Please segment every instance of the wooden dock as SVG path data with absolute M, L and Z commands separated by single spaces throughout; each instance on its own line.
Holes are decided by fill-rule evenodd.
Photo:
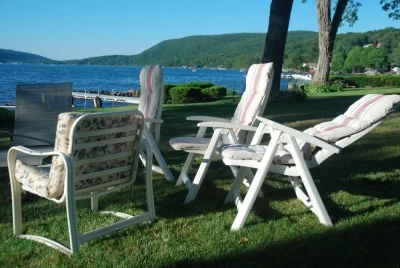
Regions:
M 119 102 L 126 103 L 139 104 L 139 102 L 140 98 L 134 97 L 115 96 L 109 95 L 105 95 L 90 93 L 72 92 L 72 94 L 73 98 L 82 99 L 93 99 L 97 97 L 101 99 L 102 101 Z
M 115 102 L 126 103 L 135 104 L 139 104 L 140 98 L 136 97 L 115 96 L 111 95 L 104 95 L 92 93 L 72 92 L 72 97 L 77 99 L 92 100 L 94 101 L 94 99 L 98 98 L 102 101 Z M 0 108 L 13 109 L 15 109 L 15 104 L 5 104 L 7 105 L 0 106 Z M 96 104 L 100 106 L 98 108 L 102 106 L 102 104 L 98 102 L 94 103 L 96 108 Z

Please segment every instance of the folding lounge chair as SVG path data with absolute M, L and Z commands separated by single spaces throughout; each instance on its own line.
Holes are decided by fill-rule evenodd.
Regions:
M 164 159 L 157 145 L 160 138 L 160 131 L 163 121 L 161 118 L 164 92 L 163 73 L 162 67 L 159 65 L 142 68 L 140 75 L 140 79 L 141 91 L 138 109 L 140 111 L 144 114 L 145 118 L 146 126 L 144 129 L 144 134 L 159 165 L 160 166 L 152 165 L 153 171 L 164 174 L 167 180 L 171 181 L 175 180 Z M 141 157 L 141 161 L 145 164 L 145 156 Z
M 71 254 L 79 251 L 80 244 L 134 224 L 155 220 L 154 202 L 152 187 L 151 150 L 146 141 L 142 140 L 144 124 L 144 118 L 142 113 L 138 111 L 125 111 L 121 112 L 84 114 L 76 113 L 63 113 L 59 115 L 57 131 L 57 140 L 53 151 L 44 153 L 20 146 L 12 147 L 8 154 L 8 163 L 12 194 L 13 228 L 15 236 L 41 242 L 66 254 Z M 145 150 L 148 165 L 145 170 L 145 186 L 147 209 L 135 216 L 113 211 L 102 212 L 123 218 L 125 219 L 85 233 L 79 233 L 76 200 L 91 198 L 91 207 L 94 212 L 98 211 L 98 201 L 99 197 L 131 185 L 135 181 L 137 173 L 139 154 L 141 150 Z M 22 225 L 21 194 L 22 189 L 57 203 L 65 203 L 66 207 L 70 247 L 45 237 L 24 234 Z M 53 156 L 51 165 L 35 167 L 28 165 L 16 156 L 17 152 L 39 156 Z M 78 213 L 81 219 L 87 214 Z M 126 197 L 119 200 L 126 202 Z
M 242 228 L 259 192 L 268 172 L 289 176 L 297 197 L 316 215 L 321 223 L 328 226 L 333 225 L 312 178 L 309 169 L 319 166 L 323 161 L 365 135 L 381 123 L 388 114 L 399 106 L 400 100 L 400 95 L 383 95 L 371 94 L 366 95 L 349 107 L 345 113 L 328 122 L 324 122 L 302 132 L 293 129 L 261 117 L 256 117 L 260 122 L 253 139 L 250 145 L 240 144 L 223 144 L 218 149 L 226 165 L 240 166 L 240 168 L 225 202 L 235 202 L 238 209 L 238 213 L 231 227 L 232 231 Z M 239 191 L 245 173 L 250 168 L 258 169 L 243 201 Z M 266 132 L 271 136 L 268 146 L 260 145 L 260 141 Z
M 57 118 L 60 113 L 71 111 L 72 107 L 72 83 L 44 83 L 40 84 L 18 84 L 16 88 L 15 113 L 15 120 L 13 133 L 4 133 L 11 137 L 13 146 L 27 146 L 38 150 L 49 151 L 53 150 L 55 139 L 55 131 L 57 124 Z M 24 161 L 29 164 L 34 165 L 40 164 L 41 158 L 25 155 Z M 0 153 L 0 167 L 7 167 L 7 154 L 8 150 L 2 150 Z
M 244 126 L 254 125 L 256 116 L 263 114 L 269 96 L 272 83 L 273 73 L 273 63 L 267 63 L 265 64 L 255 64 L 250 67 L 246 79 L 246 88 L 237 107 L 233 117 L 230 119 L 226 119 L 207 116 L 192 116 L 187 118 L 187 120 L 203 121 L 198 124 L 199 129 L 196 137 L 178 137 L 170 140 L 170 145 L 176 150 L 182 150 L 189 153 L 183 168 L 176 184 L 177 187 L 184 182 L 189 191 L 184 202 L 189 203 L 195 199 L 202 182 L 212 159 L 217 157 L 215 153 L 215 148 L 220 144 L 229 142 L 240 143 L 250 142 L 251 138 Z M 231 131 L 222 132 L 222 135 L 217 139 L 205 138 L 207 128 L 215 128 L 220 127 L 231 128 Z M 191 181 L 188 176 L 189 169 L 191 168 L 194 158 L 198 154 L 204 156 L 194 179 Z M 236 168 L 232 166 L 232 172 L 236 174 Z M 251 172 L 246 175 L 251 179 L 252 175 Z

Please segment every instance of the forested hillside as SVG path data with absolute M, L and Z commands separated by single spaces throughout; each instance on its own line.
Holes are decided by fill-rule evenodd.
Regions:
M 193 36 L 163 41 L 137 55 L 125 55 L 105 56 L 60 62 L 57 63 L 104 65 L 134 65 L 138 66 L 156 64 L 179 67 L 184 66 L 200 68 L 200 67 L 241 68 L 248 68 L 251 64 L 259 62 L 262 56 L 266 34 L 262 33 L 241 33 L 239 34 L 229 34 L 202 36 Z M 400 65 L 400 29 L 392 28 L 370 31 L 363 33 L 355 33 L 337 34 L 332 61 L 332 71 L 354 71 L 357 62 L 360 57 L 366 59 L 367 57 L 360 54 L 360 48 L 369 45 L 369 50 L 363 50 L 363 53 L 368 53 L 373 58 L 364 63 L 364 67 L 372 66 L 383 67 L 393 64 Z M 318 56 L 318 33 L 310 31 L 289 31 L 286 46 L 284 60 L 284 68 L 298 68 L 304 63 L 317 62 Z M 0 61 L 39 62 L 47 63 L 53 61 L 37 55 L 9 50 L 0 50 Z M 358 57 L 346 57 L 358 53 Z M 371 48 L 380 48 L 374 50 Z
M 178 39 L 166 40 L 156 45 L 137 55 L 129 56 L 105 56 L 85 59 L 73 62 L 80 64 L 100 64 L 137 65 L 141 65 L 160 64 L 166 66 L 187 66 L 199 68 L 205 67 L 234 68 L 247 68 L 252 64 L 256 62 L 260 62 L 262 56 L 266 34 L 260 33 L 241 33 L 239 34 L 231 34 L 200 36 L 191 36 Z M 304 40 L 316 39 L 318 35 L 316 32 L 306 31 L 292 31 L 288 33 L 287 43 L 300 42 Z
M 335 42 L 332 63 L 332 71 L 338 71 L 351 72 L 356 67 L 386 68 L 390 65 L 400 65 L 400 29 L 391 27 L 381 30 L 369 31 L 365 33 L 354 33 L 338 34 Z M 292 42 L 286 45 L 284 60 L 284 64 L 285 68 L 295 68 L 300 66 L 305 62 L 317 62 L 318 58 L 318 38 Z M 372 52 L 376 54 L 374 58 L 369 59 L 369 61 L 374 60 L 377 62 L 361 62 L 367 59 L 366 52 Z M 360 55 L 348 58 L 352 51 L 363 51 L 365 55 Z M 363 66 L 356 66 L 358 62 Z M 367 49 L 360 49 L 369 47 Z
M 19 62 L 34 63 L 38 63 L 51 61 L 53 61 L 49 59 L 38 55 L 24 52 L 14 51 L 15 50 L 0 49 L 0 62 Z

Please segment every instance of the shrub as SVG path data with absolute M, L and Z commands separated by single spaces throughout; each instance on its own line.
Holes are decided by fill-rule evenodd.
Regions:
M 293 102 L 300 101 L 304 100 L 307 96 L 306 93 L 299 87 L 297 86 L 291 90 L 275 91 L 271 91 L 270 95 L 269 96 L 268 102 L 272 103 L 275 102 Z
M 188 87 L 196 87 L 194 88 L 198 87 L 202 89 L 209 88 L 215 85 L 210 82 L 205 82 L 193 81 L 195 82 L 191 82 L 184 84 L 184 85 Z
M 163 102 L 166 103 L 170 103 L 172 101 L 171 99 L 170 92 L 169 94 L 170 89 L 177 86 L 178 85 L 170 84 L 165 84 L 164 87 L 164 98 Z
M 4 108 L 0 108 L 0 121 L 5 125 L 9 124 L 13 124 L 14 122 L 14 111 L 9 110 Z
M 345 85 L 347 86 L 360 87 L 400 87 L 400 76 L 396 75 L 379 75 L 375 76 L 359 75 L 353 75 L 355 76 L 339 77 L 334 77 L 330 79 L 342 79 L 342 81 L 345 81 Z
M 218 100 L 226 96 L 227 92 L 227 90 L 225 87 L 219 86 L 212 86 L 210 87 L 201 89 L 201 92 L 203 96 L 203 100 L 205 101 L 214 100 Z
M 330 77 L 329 80 L 330 83 L 337 83 L 341 82 L 342 83 L 344 87 L 357 87 L 357 86 L 353 81 L 348 79 L 349 78 L 337 76 L 332 76 L 334 77 Z
M 318 93 L 337 92 L 342 91 L 344 88 L 344 82 L 338 79 L 336 80 L 330 81 L 329 80 L 327 84 L 323 85 L 308 84 L 304 84 L 304 89 L 306 93 Z
M 201 88 L 197 87 L 177 86 L 172 88 L 168 91 L 171 97 L 171 102 L 174 104 L 190 103 L 199 102 L 201 99 L 202 94 L 201 93 Z

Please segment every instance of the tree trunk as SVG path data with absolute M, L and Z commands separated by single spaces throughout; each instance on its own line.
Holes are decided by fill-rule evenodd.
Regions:
M 274 66 L 274 73 L 272 86 L 271 90 L 280 90 L 280 82 L 286 41 L 290 19 L 290 16 L 294 0 L 272 0 L 270 8 L 270 13 L 268 30 L 265 43 L 263 56 L 262 59 L 262 63 L 273 62 Z
M 336 36 L 338 28 L 342 20 L 342 16 L 347 6 L 348 0 L 338 0 L 337 3 L 333 20 L 331 22 L 331 0 L 317 0 L 317 13 L 319 28 L 319 56 L 317 68 L 313 79 L 313 83 L 319 85 L 325 85 L 328 81 L 330 70 L 330 65 L 333 53 L 334 43 Z

